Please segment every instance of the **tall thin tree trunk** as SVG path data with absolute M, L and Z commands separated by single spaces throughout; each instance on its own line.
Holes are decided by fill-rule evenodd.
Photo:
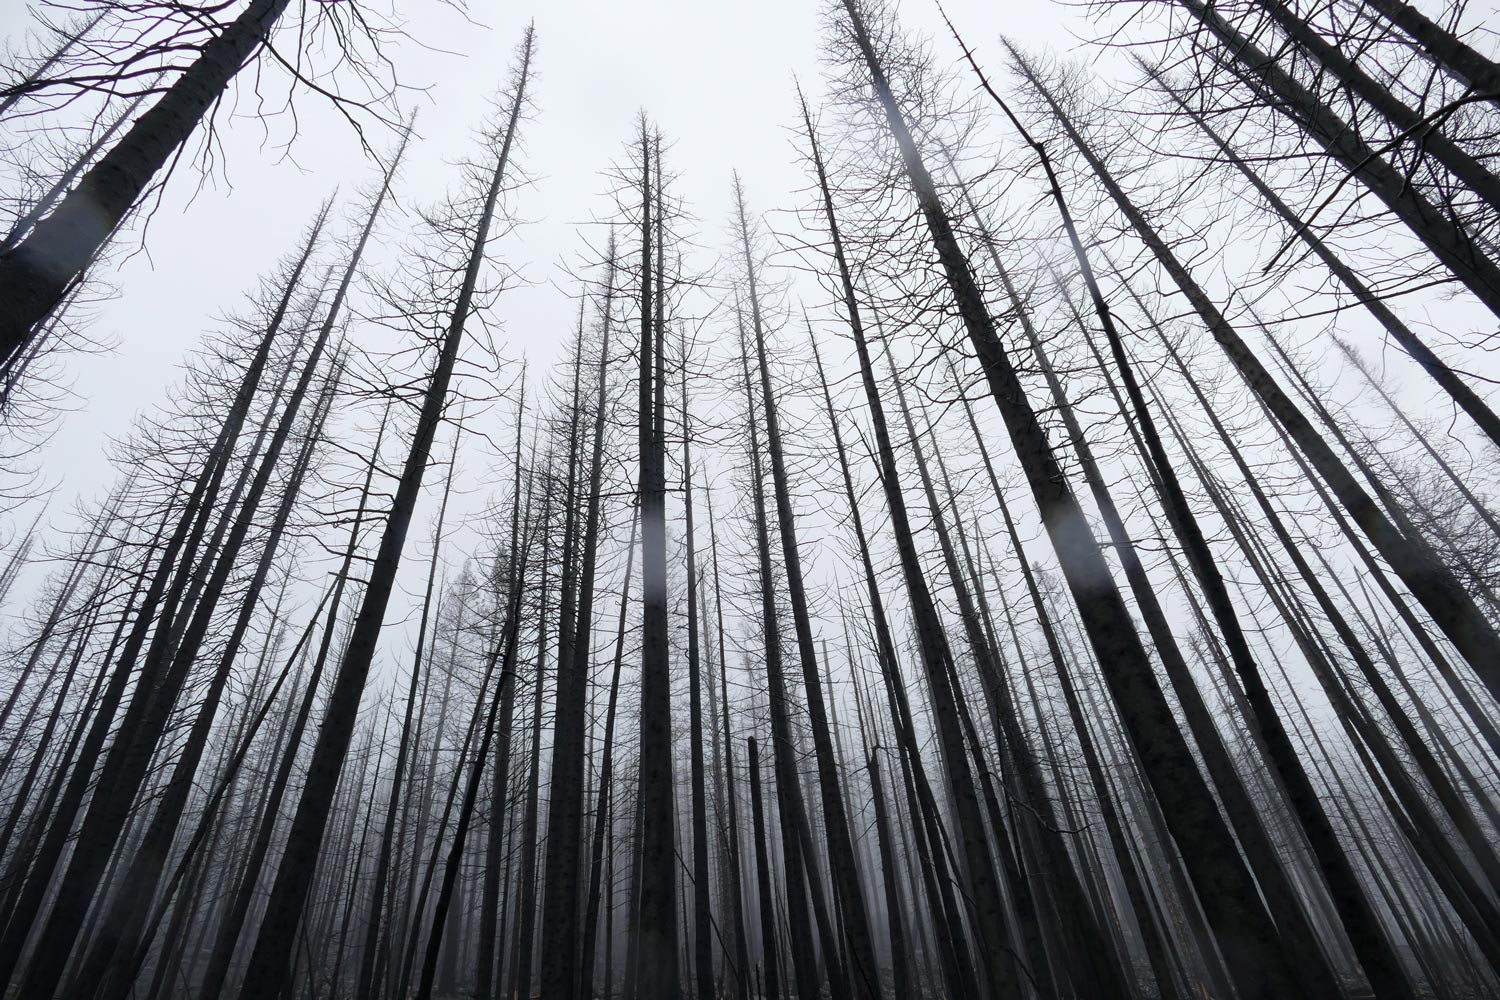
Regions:
M 951 653 L 917 554 L 884 410 L 875 380 L 869 348 L 817 138 L 804 103 L 803 114 L 842 287 L 843 307 L 858 351 L 862 382 L 876 437 L 882 482 L 896 539 L 903 576 L 920 640 L 922 664 L 935 702 L 935 721 L 959 819 L 968 883 L 967 888 L 980 943 L 979 953 L 991 992 L 1010 995 L 1020 989 L 1014 954 L 1010 946 L 1000 882 L 988 843 L 959 723 L 956 696 L 948 681 Z M 887 682 L 893 697 L 901 686 L 891 679 Z M 938 814 L 935 801 L 927 805 L 934 822 Z M 889 662 L 894 671 L 894 649 Z
M 1449 569 L 1438 559 L 1425 538 L 1406 535 L 1384 515 L 1290 397 L 1281 388 L 1243 339 L 1137 208 L 1030 67 L 1013 51 L 1018 65 L 1041 97 L 1047 101 L 1056 119 L 1142 241 L 1179 288 L 1248 386 L 1267 406 L 1390 565 L 1488 687 L 1492 695 L 1500 700 L 1500 637 Z
M 594 818 L 595 828 L 581 942 L 580 995 L 586 1000 L 591 1000 L 598 917 L 601 901 L 601 868 L 607 855 L 609 871 L 607 878 L 609 884 L 608 923 L 612 924 L 613 912 L 614 815 L 612 809 L 614 753 L 614 733 L 617 714 L 630 588 L 633 570 L 639 521 L 637 512 L 633 512 L 624 576 L 621 586 L 613 662 L 603 737 L 603 755 L 599 775 L 599 788 Z M 611 966 L 615 945 L 611 930 L 605 933 L 606 967 Z M 612 992 L 613 984 L 610 974 L 605 975 L 605 988 Z M 606 856 L 606 838 L 609 852 Z
M 1367 0 L 1370 6 L 1404 33 L 1436 63 L 1475 92 L 1500 108 L 1500 66 L 1465 43 L 1453 33 L 1443 28 L 1404 0 Z
M 1330 157 L 1363 182 L 1412 233 L 1471 292 L 1493 312 L 1500 316 L 1500 270 L 1484 242 L 1476 241 L 1451 217 L 1413 185 L 1404 173 L 1362 139 L 1359 132 L 1219 13 L 1217 9 L 1199 0 L 1175 0 L 1221 43 L 1212 56 L 1246 84 L 1250 90 L 1312 138 Z
M 775 911 L 761 787 L 759 758 L 756 739 L 752 736 L 748 741 L 748 769 L 750 774 L 752 815 L 762 952 L 761 968 L 763 983 L 761 994 L 768 1000 L 781 1000 L 781 977 L 777 946 Z
M 567 634 L 560 639 L 551 772 L 547 819 L 546 883 L 549 888 L 543 900 L 541 987 L 545 995 L 563 1000 L 575 998 L 579 976 L 575 955 L 580 943 L 578 922 L 580 855 L 582 831 L 586 718 L 593 610 L 593 592 L 597 561 L 609 360 L 616 261 L 614 235 L 611 231 L 606 263 L 606 286 L 601 309 L 603 332 L 596 384 L 588 469 L 587 508 L 583 516 L 583 540 L 575 617 L 568 584 L 564 586 L 562 621 Z M 577 364 L 581 369 L 581 320 Z M 578 407 L 575 388 L 574 421 Z M 570 458 L 570 479 L 574 460 Z
M 304 693 L 284 740 L 285 748 L 269 786 L 242 870 L 214 936 L 200 990 L 205 996 L 218 996 L 230 974 L 240 934 L 255 899 L 255 893 L 265 861 L 271 850 L 283 800 L 320 684 L 357 548 L 363 522 L 363 512 L 369 500 L 377 461 L 372 457 L 367 467 L 348 541 L 328 599 L 328 617 Z M 389 413 L 384 414 L 374 444 L 374 454 L 378 455 Z
M 683 439 L 683 480 L 684 484 L 689 691 L 689 738 L 692 825 L 694 942 L 693 953 L 698 1000 L 713 1000 L 715 994 L 713 970 L 712 919 L 707 821 L 707 800 L 703 741 L 702 676 L 698 608 L 699 581 L 695 549 L 692 452 L 691 447 L 693 435 L 688 403 L 687 372 L 689 360 L 687 338 L 681 335 L 680 410 Z
M 46 82 L 48 72 L 73 50 L 75 46 L 91 32 L 108 11 L 104 8 L 85 20 L 70 33 L 65 35 L 44 60 L 23 78 L 0 89 L 0 118 L 5 117 L 12 108 L 42 83 Z
M 806 831 L 808 820 L 799 777 L 797 748 L 790 728 L 791 704 L 784 675 L 780 627 L 770 543 L 754 388 L 749 369 L 749 350 L 741 314 L 739 331 L 742 375 L 745 385 L 751 462 L 751 489 L 759 574 L 760 611 L 772 734 L 772 763 L 779 816 L 790 931 L 791 974 L 799 1000 L 814 1000 L 819 990 L 819 973 L 814 947 L 814 918 L 809 920 L 808 896 L 821 897 L 824 890 L 816 873 L 816 857 L 807 857 L 811 840 Z M 829 963 L 837 962 L 836 942 L 817 929 Z
M 326 204 L 310 231 L 229 409 L 184 505 L 180 519 L 160 557 L 104 694 L 74 773 L 45 841 L 40 845 L 0 943 L 0 987 L 12 979 L 28 936 L 40 927 L 47 943 L 37 949 L 45 958 L 36 985 L 50 994 L 67 956 L 56 951 L 71 948 L 100 875 L 129 816 L 129 806 L 141 784 L 164 719 L 153 729 L 142 725 L 162 676 L 171 629 L 170 610 L 176 607 L 189 576 L 190 560 L 196 555 L 233 452 L 278 335 L 326 217 Z M 76 836 L 77 842 L 56 895 L 57 901 L 45 922 L 40 921 L 41 909 L 93 771 L 103 752 L 95 793 Z M 105 740 L 129 681 L 144 649 L 146 659 L 119 727 L 122 737 L 105 749 Z
M 239 15 L 203 46 L 196 59 L 119 141 L 82 178 L 76 188 L 17 245 L 0 255 L 0 362 L 23 350 L 36 327 L 41 324 L 165 165 L 188 140 L 206 114 L 226 92 L 230 82 L 261 45 L 265 44 L 290 0 L 252 0 Z
M 662 179 L 658 168 L 653 182 L 652 162 L 660 143 L 649 135 L 643 118 L 640 139 L 642 195 L 638 436 L 642 563 L 642 648 L 639 770 L 639 792 L 642 815 L 641 872 L 634 889 L 640 911 L 635 935 L 639 954 L 636 989 L 645 997 L 674 1000 L 680 992 L 677 945 L 676 862 L 674 846 L 672 740 L 666 542 L 665 444 L 662 431 L 662 330 L 660 300 L 665 291 L 658 250 L 653 274 L 653 237 L 660 245 L 662 226 L 653 224 L 653 206 L 660 215 Z
M 541 735 L 546 663 L 550 556 L 550 525 L 552 497 L 543 496 L 540 530 L 543 542 L 539 594 L 539 623 L 537 656 L 535 664 L 535 697 L 532 716 L 529 770 L 521 834 L 522 856 L 520 868 L 520 891 L 510 991 L 530 998 L 537 912 L 537 847 L 538 801 L 542 754 Z
M 1139 436 L 1143 439 L 1166 514 L 1210 609 L 1253 712 L 1252 717 L 1271 762 L 1285 788 L 1289 802 L 1313 850 L 1345 928 L 1375 995 L 1400 1000 L 1415 994 L 1336 835 L 1270 697 L 1218 565 L 1180 483 L 1172 459 L 1168 456 L 1126 350 L 1048 162 L 1046 167 L 1075 256 L 1125 391 Z
M 854 858 L 853 842 L 840 785 L 810 621 L 775 396 L 771 380 L 754 256 L 742 189 L 736 177 L 735 194 L 738 229 L 744 261 L 751 322 L 754 337 L 766 431 L 766 445 L 770 460 L 788 600 L 791 606 L 823 808 L 824 826 L 836 897 L 844 916 L 844 935 L 849 948 L 852 968 L 847 970 L 854 996 L 873 1000 L 881 995 L 879 970 L 876 966 L 868 916 Z M 837 956 L 827 954 L 826 959 L 832 963 Z
M 899 108 L 853 0 L 844 0 L 857 46 L 872 77 L 876 97 L 901 154 L 903 164 L 957 309 L 982 366 L 1099 661 L 1109 666 L 1106 676 L 1134 746 L 1139 752 L 1239 988 L 1246 997 L 1283 997 L 1294 987 L 1277 934 L 1172 714 L 1107 564 L 1007 355 L 913 136 Z
M 1492 208 L 1500 209 L 1500 179 L 1441 130 L 1441 117 L 1419 114 L 1397 97 L 1392 90 L 1365 71 L 1358 61 L 1342 52 L 1282 0 L 1254 0 L 1255 6 L 1264 11 L 1295 45 L 1313 57 L 1325 73 L 1337 81 L 1340 89 L 1354 94 L 1387 119 L 1400 135 L 1419 149 L 1421 155 L 1433 157 L 1450 173 Z
M 912 996 L 911 972 L 908 968 L 902 909 L 899 893 L 892 832 L 879 771 L 878 751 L 867 752 L 867 762 L 874 808 L 885 904 L 887 909 L 894 995 L 899 997 Z
M 727 658 L 716 526 L 712 491 L 707 496 L 709 515 L 710 545 L 714 577 L 715 612 L 719 674 L 720 707 L 723 731 L 723 774 L 727 812 L 727 856 L 721 863 L 729 868 L 730 901 L 732 906 L 735 989 L 731 996 L 739 1000 L 748 1000 L 751 988 L 749 952 L 745 925 L 748 918 L 744 894 L 739 811 L 727 677 Z
M 283 494 L 225 646 L 218 656 L 219 662 L 197 711 L 198 715 L 178 758 L 146 835 L 123 879 L 100 930 L 91 944 L 89 957 L 78 969 L 69 992 L 80 997 L 85 989 L 91 989 L 103 1000 L 117 1000 L 132 984 L 123 978 L 123 962 L 131 955 L 132 935 L 140 926 L 161 878 L 219 707 L 239 650 L 260 601 L 260 593 L 268 577 L 312 459 L 339 388 L 340 369 L 325 383 L 288 483 L 283 488 Z M 272 448 L 261 461 L 267 475 L 276 463 L 278 449 Z M 290 421 L 296 414 L 290 405 L 282 420 Z M 233 555 L 226 552 L 220 559 L 232 564 Z M 248 520 L 255 508 L 248 504 L 244 517 Z
M 292 949 L 337 786 L 356 721 L 359 706 L 428 461 L 431 446 L 447 400 L 447 393 L 476 285 L 524 97 L 531 56 L 532 30 L 526 29 L 517 88 L 494 171 L 490 180 L 463 279 L 421 407 L 416 428 L 357 617 L 334 681 L 287 843 L 240 993 L 241 1000 L 274 1000 L 281 992 L 290 969 Z
M 501 847 L 505 813 L 510 793 L 511 749 L 516 688 L 515 663 L 520 631 L 520 618 L 526 566 L 519 544 L 521 537 L 522 479 L 522 434 L 524 423 L 525 384 L 524 371 L 516 418 L 510 529 L 511 544 L 505 587 L 506 608 L 503 638 L 497 637 L 491 655 L 503 645 L 504 665 L 500 685 L 501 706 L 497 741 L 499 754 L 490 791 L 489 827 L 480 929 L 480 949 L 475 992 L 476 1000 L 490 1000 L 495 987 L 501 984 L 504 933 L 502 928 L 505 905 L 499 898 L 500 879 L 503 874 Z
M 1454 401 L 1496 446 L 1500 448 L 1500 416 L 1402 320 L 1375 293 L 1290 207 L 1245 159 L 1209 124 L 1204 116 L 1192 108 L 1156 67 L 1140 62 L 1141 66 L 1172 99 L 1176 107 L 1206 135 L 1229 163 L 1248 181 L 1271 209 L 1324 264 L 1369 312 L 1401 347 Z

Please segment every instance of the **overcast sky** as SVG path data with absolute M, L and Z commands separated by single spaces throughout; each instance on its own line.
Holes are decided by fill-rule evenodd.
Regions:
M 416 89 L 405 99 L 419 110 L 419 142 L 410 153 L 401 192 L 409 204 L 430 201 L 452 183 L 451 159 L 470 151 L 469 132 L 485 113 L 486 99 L 507 76 L 510 57 L 528 19 L 536 19 L 539 117 L 527 129 L 525 165 L 537 183 L 515 201 L 527 224 L 508 245 L 509 256 L 534 284 L 503 296 L 498 308 L 510 354 L 547 365 L 573 320 L 558 268 L 580 249 L 579 225 L 606 208 L 604 169 L 621 156 L 637 110 L 645 109 L 673 142 L 670 158 L 678 189 L 711 247 L 725 230 L 731 170 L 739 169 L 756 210 L 799 206 L 807 181 L 787 129 L 795 121 L 794 76 L 815 96 L 821 91 L 819 3 L 796 0 L 742 3 L 649 0 L 634 2 L 471 3 L 466 16 L 432 0 L 398 4 L 411 39 L 388 50 L 405 85 Z M 316 95 L 297 95 L 299 133 L 287 150 L 291 121 L 284 115 L 262 129 L 242 78 L 233 115 L 218 118 L 222 157 L 203 185 L 187 170 L 174 180 L 148 228 L 146 250 L 119 265 L 114 278 L 122 294 L 101 312 L 96 330 L 119 341 L 107 355 L 70 359 L 78 410 L 64 418 L 45 455 L 49 481 L 61 482 L 58 500 L 99 493 L 114 477 L 103 461 L 105 444 L 180 376 L 178 365 L 218 315 L 241 306 L 244 293 L 291 247 L 321 200 L 339 186 L 346 193 L 376 175 L 352 132 Z M 999 66 L 994 42 L 1002 31 L 1033 45 L 1070 48 L 1072 12 L 1046 0 L 1023 4 L 952 0 L 947 8 L 969 39 Z M 0 5 L 0 34 L 12 44 L 34 26 L 34 11 L 14 2 Z M 943 34 L 935 3 L 915 0 L 902 5 L 902 23 L 932 35 Z
M 407 206 L 433 202 L 453 183 L 452 160 L 472 151 L 471 134 L 509 73 L 511 56 L 528 20 L 535 19 L 538 45 L 534 94 L 539 114 L 525 129 L 524 166 L 536 183 L 513 200 L 524 225 L 498 249 L 531 283 L 503 294 L 496 309 L 506 356 L 546 368 L 571 339 L 576 307 L 564 269 L 583 249 L 579 229 L 608 209 L 606 169 L 622 159 L 638 111 L 645 110 L 671 142 L 669 165 L 708 256 L 722 249 L 729 214 L 731 171 L 740 171 L 753 209 L 762 212 L 805 206 L 808 178 L 789 130 L 797 114 L 792 81 L 799 78 L 816 103 L 823 89 L 819 52 L 821 0 L 772 0 L 756 3 L 633 0 L 626 2 L 474 3 L 467 16 L 435 0 L 398 1 L 410 39 L 387 50 L 407 88 L 404 101 L 419 110 L 419 140 L 409 153 L 399 192 Z M 122 293 L 101 311 L 94 330 L 119 342 L 108 354 L 68 358 L 77 410 L 64 416 L 42 459 L 45 484 L 57 486 L 51 521 L 64 525 L 76 499 L 98 498 L 119 474 L 105 459 L 109 437 L 126 432 L 134 415 L 161 404 L 166 388 L 181 378 L 180 364 L 220 315 L 243 308 L 245 294 L 294 245 L 321 201 L 337 188 L 348 196 L 379 173 L 346 124 L 316 95 L 297 93 L 299 130 L 290 145 L 291 118 L 283 115 L 263 128 L 246 79 L 218 118 L 219 155 L 206 179 L 186 169 L 173 182 L 149 226 L 146 249 L 121 263 L 112 277 Z M 999 34 L 1006 33 L 1028 47 L 1067 53 L 1090 28 L 1070 5 L 1046 1 L 948 0 L 947 9 L 985 64 L 1000 76 Z M 956 56 L 933 0 L 907 0 L 899 5 L 903 26 L 934 38 L 938 65 L 949 68 Z M 1442 341 L 1474 328 L 1439 297 L 1402 306 Z M 18 0 L 0 1 L 0 35 L 13 46 L 32 27 L 31 14 Z M 472 490 L 459 507 L 471 515 L 483 505 L 488 457 L 469 455 L 465 472 Z M 425 526 L 415 531 L 402 577 L 423 573 L 431 536 Z M 1500 375 L 1500 360 L 1471 350 L 1463 363 L 1484 375 Z M 13 512 L 0 543 L 29 521 L 35 508 Z M 1432 398 L 1426 381 L 1409 379 L 1418 400 Z M 395 245 L 404 223 L 387 226 L 387 245 Z M 1339 321 L 1363 330 L 1369 322 L 1355 315 Z M 471 549 L 458 543 L 448 558 L 459 561 Z M 1225 264 L 1225 255 L 1209 254 L 1206 268 Z M 1373 334 L 1355 340 L 1379 350 Z M 1230 245 L 1229 256 L 1256 252 Z M 386 148 L 391 137 L 371 135 Z

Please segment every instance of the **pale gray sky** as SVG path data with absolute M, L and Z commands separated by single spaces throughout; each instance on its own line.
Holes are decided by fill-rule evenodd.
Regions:
M 818 2 L 775 0 L 750 4 L 672 0 L 621 3 L 561 0 L 540 4 L 471 2 L 468 17 L 432 0 L 400 4 L 412 40 L 389 51 L 406 86 L 429 88 L 407 98 L 419 111 L 420 142 L 410 152 L 401 191 L 408 204 L 430 201 L 454 179 L 446 162 L 469 151 L 469 132 L 486 111 L 486 99 L 506 77 L 513 48 L 529 18 L 537 22 L 539 114 L 527 131 L 525 164 L 537 184 L 515 201 L 526 224 L 506 248 L 536 285 L 503 295 L 498 307 L 510 353 L 547 364 L 572 321 L 573 306 L 551 281 L 564 277 L 557 266 L 579 250 L 578 225 L 605 209 L 603 169 L 621 156 L 637 110 L 645 109 L 675 143 L 670 159 L 682 195 L 710 245 L 717 241 L 729 211 L 729 173 L 738 168 L 757 209 L 790 208 L 807 200 L 793 193 L 808 183 L 786 128 L 795 122 L 794 74 L 815 97 L 820 90 Z M 58 499 L 99 492 L 114 476 L 102 461 L 104 444 L 179 376 L 178 364 L 217 315 L 241 305 L 243 293 L 291 247 L 319 203 L 338 185 L 347 194 L 376 174 L 350 129 L 314 94 L 297 96 L 301 131 L 287 154 L 288 119 L 271 124 L 268 143 L 241 80 L 235 118 L 220 116 L 220 165 L 202 190 L 188 170 L 175 178 L 150 225 L 146 251 L 122 263 L 113 278 L 123 293 L 100 313 L 96 329 L 119 340 L 114 352 L 70 359 L 79 410 L 65 417 L 44 456 L 51 479 L 62 481 Z M 985 0 L 951 0 L 947 9 L 969 39 L 999 63 L 994 41 L 1002 31 L 1039 46 L 1070 47 L 1070 9 L 1056 3 L 999 4 Z M 952 53 L 934 2 L 915 0 L 900 5 L 904 24 L 933 35 Z M 32 10 L 14 1 L 0 6 L 0 36 L 13 42 L 34 25 Z
M 547 368 L 570 338 L 576 309 L 562 267 L 582 249 L 579 228 L 609 208 L 603 171 L 622 158 L 638 110 L 646 110 L 673 144 L 669 163 L 678 193 L 695 216 L 707 261 L 722 248 L 730 204 L 730 172 L 738 169 L 757 212 L 805 206 L 808 178 L 787 128 L 795 122 L 794 75 L 817 101 L 821 91 L 819 3 L 793 0 L 740 4 L 680 0 L 473 4 L 467 18 L 434 0 L 402 4 L 412 39 L 387 51 L 406 85 L 427 90 L 407 97 L 419 110 L 419 141 L 410 152 L 399 192 L 406 205 L 430 204 L 455 180 L 451 160 L 471 152 L 470 133 L 486 113 L 487 99 L 506 78 L 514 46 L 532 17 L 537 29 L 536 119 L 526 127 L 524 165 L 536 184 L 513 202 L 526 224 L 496 249 L 533 283 L 502 295 L 496 309 L 506 355 Z M 126 431 L 134 415 L 157 405 L 180 374 L 179 364 L 221 314 L 241 308 L 245 293 L 292 247 L 320 202 L 338 187 L 347 195 L 377 176 L 350 129 L 316 95 L 298 94 L 300 134 L 286 153 L 289 120 L 282 118 L 263 131 L 242 80 L 237 114 L 220 116 L 218 166 L 201 190 L 187 170 L 175 179 L 151 223 L 147 249 L 123 262 L 113 277 L 123 293 L 99 313 L 97 330 L 120 341 L 110 354 L 69 358 L 78 409 L 64 416 L 42 459 L 46 482 L 57 485 L 52 521 L 63 524 L 74 499 L 99 496 L 119 473 L 104 460 L 108 438 Z M 998 36 L 1003 32 L 1032 48 L 1066 51 L 1089 29 L 1072 6 L 1041 0 L 1023 4 L 949 0 L 948 11 L 995 76 L 1002 76 Z M 898 7 L 905 28 L 933 37 L 939 66 L 951 66 L 958 57 L 932 0 L 905 0 Z M 1470 320 L 1437 297 L 1403 306 L 1444 335 L 1462 335 Z M 459 503 L 460 515 L 478 510 L 491 477 L 475 455 L 464 470 L 475 491 Z M 429 511 L 423 508 L 408 546 L 414 557 L 402 578 L 425 572 Z M 30 25 L 30 13 L 15 1 L 0 6 L 0 36 L 14 42 Z M 1458 360 L 1485 375 L 1498 375 L 1497 362 L 1474 350 Z M 1257 252 L 1230 239 L 1227 252 L 1204 263 L 1204 271 L 1222 267 L 1229 257 Z M 1408 364 L 1400 375 L 1417 401 L 1432 397 Z M 383 250 L 395 249 L 404 223 L 392 219 Z M 12 518 L 23 526 L 34 512 L 21 509 Z M 460 543 L 449 558 L 461 561 L 466 548 Z

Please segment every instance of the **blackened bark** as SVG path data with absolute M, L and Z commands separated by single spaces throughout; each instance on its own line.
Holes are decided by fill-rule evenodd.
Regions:
M 743 193 L 736 178 L 736 209 L 741 249 L 744 255 L 749 307 L 757 357 L 763 409 L 788 598 L 792 611 L 823 808 L 824 828 L 837 900 L 844 916 L 844 932 L 850 955 L 849 975 L 857 998 L 878 998 L 881 994 L 879 971 L 875 963 L 869 920 L 854 858 L 853 841 L 840 786 L 810 622 L 774 390 L 771 381 L 757 280 L 757 268 L 752 249 Z
M 1366 143 L 1352 126 L 1207 4 L 1197 0 L 1176 0 L 1220 41 L 1223 51 L 1215 53 L 1255 94 L 1302 129 L 1333 158 L 1361 180 L 1462 283 L 1493 312 L 1500 314 L 1500 267 L 1490 257 L 1485 246 L 1478 243 L 1408 181 L 1405 175 Z
M 290 969 L 293 945 L 360 704 L 436 431 L 447 402 L 447 393 L 471 304 L 523 102 L 531 54 L 532 31 L 528 28 L 523 46 L 519 85 L 477 226 L 467 267 L 420 411 L 417 426 L 386 523 L 358 615 L 331 690 L 300 800 L 287 837 L 287 843 L 240 993 L 241 1000 L 274 1000 L 281 992 Z
M 687 372 L 688 360 L 686 335 L 681 340 L 680 412 L 683 437 L 683 468 L 687 589 L 689 697 L 689 738 L 692 822 L 694 935 L 693 948 L 698 1000 L 714 997 L 713 958 L 707 820 L 707 802 L 703 745 L 702 675 L 698 610 L 698 591 L 699 581 L 695 550 L 692 451 L 692 430 L 688 409 Z
M 1500 647 L 1500 638 L 1448 567 L 1437 558 L 1426 539 L 1404 533 L 1390 521 L 1352 475 L 1292 399 L 1282 389 L 1240 335 L 1115 180 L 1111 172 L 1065 114 L 1041 80 L 1017 57 L 1018 66 L 1052 109 L 1056 119 L 1143 243 L 1178 287 L 1246 383 L 1296 443 L 1362 530 L 1479 676 L 1494 697 L 1500 700 L 1500 663 L 1495 654 Z
M 1496 445 L 1500 448 L 1500 416 L 1451 368 L 1436 355 L 1365 283 L 1286 203 L 1207 121 L 1204 116 L 1191 108 L 1154 66 L 1145 70 L 1171 97 L 1176 105 L 1214 144 L 1221 153 L 1252 186 L 1271 209 L 1332 272 L 1401 347 L 1454 401 Z
M 617 713 L 630 587 L 634 565 L 639 514 L 633 514 L 630 538 L 627 547 L 627 562 L 621 587 L 615 648 L 603 738 L 603 755 L 599 775 L 599 789 L 594 818 L 594 836 L 581 942 L 580 992 L 583 997 L 592 999 L 593 974 L 599 911 L 601 903 L 601 870 L 605 858 L 606 834 L 613 828 L 612 797 L 614 734 Z M 610 923 L 613 911 L 613 854 L 610 860 Z M 607 955 L 612 958 L 615 945 L 611 933 L 605 933 Z M 607 990 L 614 990 L 611 978 L 607 972 L 605 983 Z
M 664 292 L 657 253 L 657 273 L 653 275 L 653 237 L 660 243 L 660 226 L 653 227 L 653 204 L 660 215 L 660 171 L 652 178 L 654 145 L 643 120 L 641 129 L 642 189 L 638 442 L 642 554 L 642 647 L 639 770 L 639 791 L 642 814 L 641 872 L 635 888 L 640 908 L 636 936 L 638 950 L 637 987 L 644 996 L 672 1000 L 680 991 L 677 945 L 676 869 L 668 629 L 668 587 L 666 557 L 665 450 L 661 424 L 663 333 L 658 300 Z
M 85 175 L 51 215 L 37 224 L 26 238 L 0 258 L 0 362 L 19 352 L 140 197 L 158 173 L 189 138 L 251 56 L 266 41 L 290 0 L 252 0 L 240 15 L 205 45 L 195 60 L 165 93 Z
M 567 632 L 560 642 L 547 827 L 546 881 L 550 891 L 544 897 L 541 983 L 544 994 L 564 1000 L 575 996 L 580 973 L 577 967 L 579 882 L 583 808 L 587 695 L 601 501 L 601 488 L 615 271 L 615 245 L 612 231 L 606 263 L 606 286 L 601 307 L 603 330 L 588 462 L 587 508 L 583 516 L 583 540 L 575 615 L 569 586 L 565 584 L 561 617 Z M 581 340 L 576 365 L 582 365 Z M 575 394 L 574 414 L 579 409 Z
M 980 956 L 991 991 L 1001 994 L 1015 993 L 1021 987 L 1009 940 L 999 878 L 989 846 L 960 727 L 955 693 L 949 685 L 951 654 L 915 545 L 883 405 L 875 380 L 869 348 L 816 134 L 804 106 L 803 113 L 841 282 L 844 309 L 858 351 L 862 382 L 876 437 L 880 470 L 905 582 L 921 644 L 923 666 L 935 703 L 937 728 L 960 823 L 960 833 L 969 883 L 967 887 L 977 926 Z M 900 687 L 894 680 L 887 681 L 893 696 Z M 938 814 L 935 803 L 929 807 L 934 820 Z
M 727 681 L 727 658 L 715 515 L 711 491 L 708 496 L 710 543 L 714 577 L 715 611 L 719 673 L 720 706 L 723 734 L 723 778 L 725 786 L 725 804 L 727 808 L 726 855 L 720 862 L 729 868 L 730 901 L 732 906 L 735 990 L 731 995 L 737 998 L 749 998 L 751 990 L 749 952 L 745 925 L 748 917 L 744 896 L 739 810 Z
M 480 953 L 477 971 L 476 1000 L 489 1000 L 495 988 L 501 981 L 504 934 L 502 927 L 505 907 L 499 892 L 501 876 L 508 873 L 502 866 L 501 851 L 505 812 L 510 794 L 511 748 L 516 690 L 514 665 L 519 640 L 521 607 L 526 569 L 526 552 L 520 547 L 522 495 L 522 440 L 525 406 L 525 377 L 523 373 L 516 419 L 510 529 L 511 544 L 505 584 L 506 605 L 503 638 L 497 637 L 490 656 L 500 655 L 504 658 L 499 693 L 501 704 L 496 741 L 499 755 L 490 791 L 489 824 L 479 940 Z
M 748 769 L 750 773 L 752 814 L 762 950 L 762 995 L 769 1000 L 780 1000 L 781 994 L 775 911 L 761 787 L 759 758 L 756 739 L 752 737 L 748 741 Z
M 747 399 L 747 419 L 750 441 L 753 512 L 758 560 L 761 625 L 772 732 L 772 762 L 779 815 L 785 880 L 793 977 L 799 1000 L 814 1000 L 819 990 L 812 923 L 809 919 L 807 894 L 822 894 L 821 883 L 806 876 L 803 828 L 808 824 L 797 769 L 797 753 L 790 728 L 789 701 L 783 670 L 779 618 L 774 591 L 773 570 L 753 384 L 749 369 L 749 354 L 742 317 L 739 330 L 742 372 Z M 762 896 L 761 907 L 770 905 L 768 896 Z M 836 961 L 836 952 L 825 957 Z
M 1438 64 L 1477 93 L 1485 95 L 1490 102 L 1500 108 L 1500 66 L 1465 43 L 1455 35 L 1439 26 L 1420 11 L 1403 0 L 1367 0 L 1370 6 L 1402 31 Z
M 325 205 L 300 253 L 228 411 L 186 501 L 172 536 L 163 550 L 104 693 L 75 771 L 46 837 L 39 849 L 0 943 L 0 984 L 11 981 L 25 941 L 39 922 L 41 908 L 100 754 L 104 754 L 95 794 L 77 834 L 78 841 L 58 889 L 55 904 L 44 925 L 36 985 L 50 995 L 84 919 L 87 906 L 129 815 L 130 804 L 142 783 L 165 718 L 152 727 L 142 725 L 167 665 L 172 628 L 171 613 L 180 601 L 234 450 L 289 308 L 326 217 Z M 128 683 L 144 650 L 145 661 L 118 731 L 126 735 L 105 749 L 105 741 Z
M 956 307 L 980 361 L 1099 661 L 1108 666 L 1106 677 L 1132 741 L 1140 755 L 1239 988 L 1246 997 L 1280 997 L 1293 988 L 1275 930 L 1164 697 L 1151 664 L 1105 560 L 1008 357 L 913 136 L 894 97 L 853 0 L 844 0 L 855 42 L 872 79 L 876 99 L 900 151 L 905 171 L 941 264 Z

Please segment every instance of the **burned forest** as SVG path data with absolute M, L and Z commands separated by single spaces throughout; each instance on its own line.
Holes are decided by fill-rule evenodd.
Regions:
M 1500 8 L 1434 0 L 769 0 L 763 5 L 429 0 L 17 0 L 0 12 L 0 1000 L 1475 1000 L 1500 997 Z

